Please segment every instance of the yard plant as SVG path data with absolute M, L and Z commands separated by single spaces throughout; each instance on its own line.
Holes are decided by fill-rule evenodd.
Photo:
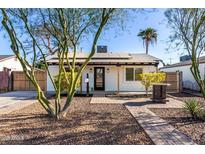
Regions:
M 70 72 L 61 72 L 61 73 L 59 76 L 59 74 L 54 77 L 54 81 L 56 85 L 60 87 L 60 91 L 63 92 L 69 91 L 68 90 L 69 86 L 70 88 L 70 83 L 71 77 L 72 77 Z M 80 87 L 81 83 L 80 77 L 76 84 L 76 89 Z M 60 75 L 61 77 L 60 86 L 58 85 L 59 83 L 59 77 Z M 77 74 L 77 72 L 75 72 L 74 75 L 75 77 Z
M 190 99 L 190 100 L 185 101 L 184 108 L 184 110 L 190 114 L 195 120 L 199 119 L 200 120 L 205 120 L 205 111 L 198 101 L 194 99 Z
M 148 92 L 150 89 L 153 83 L 159 83 L 164 81 L 166 76 L 166 74 L 164 73 L 159 72 L 161 73 L 146 73 L 140 74 L 141 78 L 141 82 L 143 86 L 144 85 L 146 91 L 146 95 L 148 96 Z

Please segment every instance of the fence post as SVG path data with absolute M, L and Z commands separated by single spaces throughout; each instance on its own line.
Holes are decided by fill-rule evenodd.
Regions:
M 11 73 L 12 73 L 11 69 L 7 69 L 8 73 L 8 91 L 11 91 L 12 89 L 12 80 Z
M 6 91 L 9 91 L 9 82 L 10 76 L 9 78 L 10 74 L 10 69 L 6 68 L 7 67 L 3 67 L 2 78 L 2 89 Z
M 180 93 L 181 93 L 183 89 L 182 86 L 182 74 L 183 76 L 182 71 L 180 71 L 179 76 L 179 80 L 180 84 L 179 82 L 180 86 Z
M 179 71 L 176 71 L 176 75 L 177 79 L 176 77 L 177 83 L 177 92 L 179 93 L 180 92 L 180 88 L 179 75 Z

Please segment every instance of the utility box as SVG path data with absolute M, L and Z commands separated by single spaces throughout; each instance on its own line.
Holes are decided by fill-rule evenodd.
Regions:
M 166 102 L 166 98 L 167 86 L 171 85 L 170 84 L 164 83 L 157 83 L 153 84 L 153 92 L 152 97 L 153 101 L 157 102 L 161 102 L 165 103 Z

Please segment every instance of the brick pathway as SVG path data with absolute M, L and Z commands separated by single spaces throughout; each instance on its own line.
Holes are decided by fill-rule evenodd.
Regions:
M 149 136 L 156 145 L 190 145 L 195 144 L 190 138 L 176 129 L 171 125 L 167 122 L 156 115 L 147 108 L 145 107 L 132 106 L 126 105 L 126 107 L 135 118 L 141 126 Z
M 155 144 L 159 145 L 182 145 L 186 144 L 190 145 L 195 144 L 190 138 L 176 129 L 171 125 L 167 122 L 149 110 L 149 108 L 182 108 L 183 104 L 183 102 L 172 98 L 168 98 L 168 102 L 165 103 L 167 104 L 155 103 L 151 102 L 151 100 L 146 98 L 118 98 L 105 97 L 105 95 L 96 93 L 98 94 L 94 94 L 92 98 L 90 103 L 95 103 L 102 104 L 100 103 L 119 104 L 124 104 L 125 106 L 130 112 L 149 136 Z

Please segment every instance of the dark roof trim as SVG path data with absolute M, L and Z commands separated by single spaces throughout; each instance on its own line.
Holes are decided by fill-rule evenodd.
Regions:
M 108 59 L 117 59 L 122 60 L 120 59 L 126 60 L 131 58 L 132 57 L 127 58 L 129 57 L 93 57 L 91 58 L 92 60 L 97 59 L 103 59 L 107 60 Z M 88 58 L 86 57 L 79 57 L 81 58 L 76 58 L 76 60 L 84 60 Z M 58 60 L 58 58 L 50 58 L 52 59 L 48 59 L 51 60 Z M 73 58 L 68 58 L 71 59 Z
M 124 65 L 126 66 L 129 65 L 127 66 L 135 65 L 139 66 L 143 65 L 148 66 L 156 66 L 157 67 L 159 63 L 114 63 L 110 62 L 112 63 L 89 63 L 86 65 L 113 65 L 120 66 Z M 58 65 L 58 63 L 53 62 L 49 62 L 48 65 Z M 76 63 L 76 65 L 82 65 L 82 63 Z M 66 65 L 66 63 L 63 64 Z

